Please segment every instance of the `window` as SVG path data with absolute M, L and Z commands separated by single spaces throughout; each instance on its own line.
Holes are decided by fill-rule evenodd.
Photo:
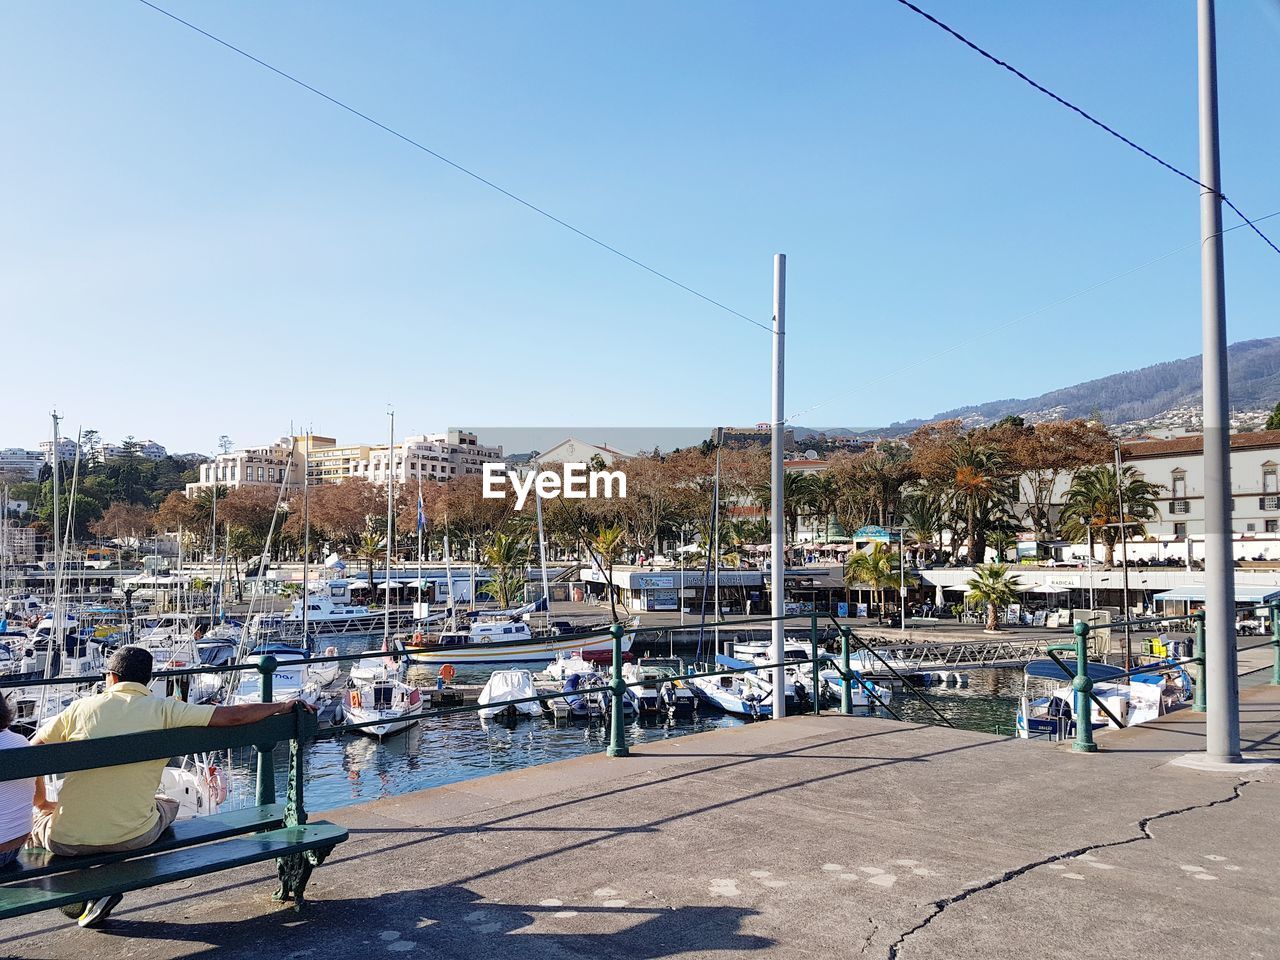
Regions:
M 1187 534 L 1187 524 L 1184 522 L 1179 522 L 1174 524 L 1174 537 L 1185 538 Z
M 265 472 L 264 467 L 260 466 L 257 469 L 257 477 L 259 482 L 263 482 L 265 479 Z
M 1274 494 L 1280 491 L 1280 487 L 1278 483 L 1277 467 L 1273 465 L 1264 465 L 1263 472 L 1263 492 L 1266 494 Z
M 269 467 L 267 471 L 268 480 L 273 481 L 276 479 L 275 474 L 275 467 Z
M 1274 520 L 1265 520 L 1265 532 L 1272 533 L 1280 532 L 1280 521 Z
M 1256 532 L 1256 523 L 1246 523 L 1246 532 Z
M 1179 469 L 1173 471 L 1171 485 L 1172 497 L 1176 499 L 1181 499 L 1186 497 L 1186 479 L 1185 472 Z

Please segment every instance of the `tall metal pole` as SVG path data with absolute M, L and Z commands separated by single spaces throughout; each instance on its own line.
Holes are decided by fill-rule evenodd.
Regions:
M 771 570 L 772 630 L 772 658 L 775 665 L 772 678 L 773 692 L 772 716 L 781 719 L 786 713 L 784 669 L 781 665 L 784 659 L 785 623 L 780 619 L 785 613 L 785 558 L 783 437 L 784 433 L 784 359 L 786 264 L 785 254 L 774 254 L 773 348 L 771 467 Z
M 1240 759 L 1237 658 L 1234 624 L 1235 597 L 1231 547 L 1228 382 L 1216 76 L 1216 46 L 1214 0 L 1198 0 L 1200 181 L 1205 185 L 1200 194 L 1202 282 L 1203 453 L 1205 484 L 1205 578 L 1207 706 L 1206 725 L 1206 753 L 1211 760 L 1232 762 Z
M 1125 624 L 1124 631 L 1125 640 L 1124 655 L 1124 666 L 1126 670 L 1131 669 L 1131 628 L 1129 624 L 1132 615 L 1129 588 L 1129 570 L 1127 562 L 1127 529 L 1123 491 L 1121 446 L 1118 439 L 1115 446 L 1115 469 L 1119 518 L 1119 529 L 1122 571 L 1123 600 L 1124 606 L 1122 617 Z
M 309 600 L 309 460 L 311 441 L 311 434 L 308 430 L 303 458 L 303 516 L 304 534 L 301 605 L 302 623 L 302 644 L 305 649 L 310 649 L 308 620 Z
M 387 526 L 386 573 L 383 586 L 384 600 L 384 649 L 388 649 L 390 638 L 390 586 L 391 578 L 393 529 L 394 467 L 395 442 L 394 435 L 394 411 L 388 411 L 389 419 L 389 441 L 386 478 L 387 486 Z

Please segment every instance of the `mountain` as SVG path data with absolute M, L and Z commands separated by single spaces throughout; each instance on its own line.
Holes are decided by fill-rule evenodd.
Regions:
M 973 426 L 988 424 L 1008 416 L 1021 416 L 1030 421 L 1097 417 L 1110 426 L 1131 428 L 1128 433 L 1154 427 L 1186 427 L 1200 424 L 1201 357 L 1194 356 L 1123 372 L 1045 393 L 1033 398 L 999 400 L 945 411 L 927 420 L 900 421 L 881 428 L 866 430 L 796 428 L 797 439 L 823 431 L 829 436 L 856 434 L 860 436 L 900 436 L 928 422 L 958 418 Z M 1230 401 L 1240 426 L 1252 426 L 1262 411 L 1269 411 L 1280 398 L 1280 337 L 1239 342 L 1228 347 Z

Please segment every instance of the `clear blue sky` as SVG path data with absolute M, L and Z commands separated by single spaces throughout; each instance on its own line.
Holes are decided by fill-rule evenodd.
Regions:
M 352 104 L 692 286 L 768 323 L 773 252 L 790 255 L 788 411 L 844 394 L 798 420 L 801 424 L 866 426 L 1005 396 L 1019 396 L 1199 351 L 1199 274 L 1196 248 L 1009 328 L 1008 321 L 1198 239 L 1197 190 L 1108 138 L 890 0 L 826 3 L 279 3 L 166 1 L 160 4 Z M 131 0 L 15 1 L 0 6 L 0 70 L 4 123 L 0 298 L 6 337 L 3 446 L 43 440 L 54 403 L 75 427 L 153 438 L 177 450 L 210 450 L 221 433 L 244 445 L 284 433 L 292 421 L 347 439 L 382 437 L 388 403 L 404 433 L 462 425 L 750 423 L 768 418 L 769 335 L 632 267 L 330 105 Z M 928 9 L 1181 167 L 1197 172 L 1194 0 L 923 2 Z M 1255 217 L 1280 210 L 1280 5 L 1274 0 L 1232 0 L 1218 4 L 1225 192 Z M 1231 340 L 1277 334 L 1280 259 L 1244 230 L 1227 239 L 1228 315 Z

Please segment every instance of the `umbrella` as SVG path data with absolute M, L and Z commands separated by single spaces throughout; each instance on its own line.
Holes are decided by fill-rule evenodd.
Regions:
M 367 589 L 369 586 L 369 582 L 362 579 L 354 579 L 347 584 L 350 589 Z
M 1039 585 L 1027 588 L 1022 592 L 1041 594 L 1056 594 L 1069 592 L 1067 588 L 1051 585 Z
M 386 590 L 402 588 L 403 584 L 394 580 L 389 580 L 379 585 L 378 589 Z

